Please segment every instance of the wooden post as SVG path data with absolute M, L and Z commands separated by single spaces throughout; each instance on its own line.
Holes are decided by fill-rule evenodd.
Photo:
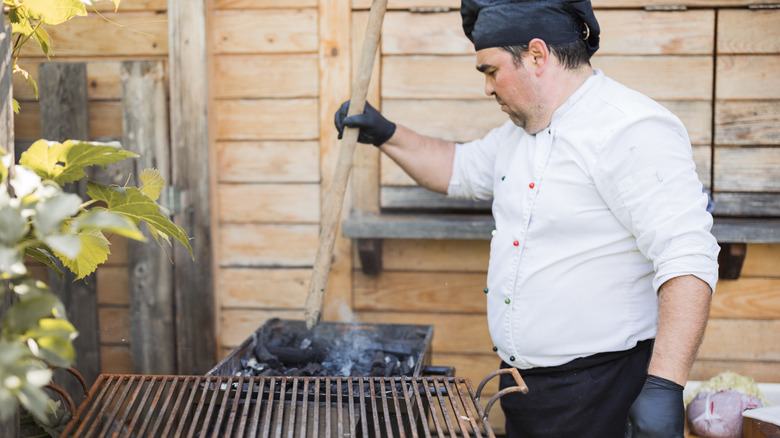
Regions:
M 208 118 L 207 31 L 205 23 L 206 0 L 168 0 L 170 96 L 172 185 L 179 198 L 173 202 L 179 205 L 179 213 L 175 214 L 174 221 L 190 235 L 195 261 L 191 260 L 189 253 L 182 245 L 174 245 L 174 290 L 176 311 L 177 365 L 180 374 L 201 374 L 216 364 L 215 305 L 213 280 L 210 188 L 211 184 L 209 169 L 210 160 Z
M 39 68 L 39 96 L 41 112 L 41 135 L 44 139 L 61 142 L 68 139 L 89 140 L 86 63 L 42 63 Z M 83 280 L 74 283 L 75 275 L 64 268 L 62 281 L 53 271 L 49 276 L 50 286 L 53 292 L 57 294 L 67 309 L 67 317 L 79 332 L 79 336 L 73 341 L 77 356 L 73 367 L 86 379 L 88 386 L 92 385 L 101 371 L 96 278 L 94 273 Z M 78 381 L 66 372 L 54 374 L 58 384 L 66 389 L 77 404 L 80 402 L 83 391 Z M 87 185 L 81 182 L 68 189 L 84 197 Z
M 127 241 L 128 272 L 130 296 L 132 369 L 135 374 L 174 374 L 176 370 L 173 283 L 173 268 L 167 253 L 153 239 L 146 228 L 141 226 L 149 242 Z M 160 61 L 123 61 L 120 68 L 123 135 L 122 142 L 123 148 L 139 154 L 140 158 L 128 161 L 132 167 L 122 175 L 130 175 L 135 181 L 130 185 L 141 186 L 140 173 L 147 168 L 155 168 L 161 172 L 166 182 L 170 181 L 170 169 L 167 102 L 164 64 Z M 170 207 L 165 190 L 158 201 L 162 206 Z
M 11 27 L 7 26 L 2 30 L 0 40 L 0 148 L 5 149 L 6 153 L 14 154 L 14 125 L 12 105 L 12 90 Z M 19 433 L 19 417 L 18 411 L 5 422 L 0 422 L 0 437 L 17 437 Z M 4 315 L 5 311 L 15 302 L 16 294 L 4 293 L 0 303 L 0 318 Z M 0 284 L 1 287 L 7 289 L 4 284 Z

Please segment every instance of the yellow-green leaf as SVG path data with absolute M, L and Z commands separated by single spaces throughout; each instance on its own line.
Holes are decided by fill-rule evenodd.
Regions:
M 25 0 L 22 6 L 28 8 L 34 18 L 40 18 L 43 23 L 47 25 L 57 25 L 69 20 L 76 16 L 86 16 L 87 12 L 84 3 L 79 0 Z
M 175 224 L 160 212 L 160 206 L 153 200 L 142 193 L 139 189 L 132 187 L 121 188 L 117 187 L 108 187 L 92 182 L 88 182 L 87 195 L 93 199 L 105 202 L 109 211 L 124 215 L 137 224 L 144 220 L 153 230 L 176 239 L 189 250 L 190 255 L 194 258 L 187 234 L 183 229 Z
M 87 176 L 83 169 L 88 166 L 95 165 L 105 166 L 127 158 L 139 157 L 138 155 L 122 149 L 117 144 L 94 142 L 88 142 L 69 140 L 62 143 L 44 140 L 37 140 L 20 156 L 20 164 L 34 170 L 41 178 L 50 179 L 60 184 L 64 184 L 78 180 Z
M 165 184 L 165 180 L 160 171 L 153 168 L 147 168 L 141 172 L 140 177 L 141 184 L 140 190 L 152 199 L 156 201 L 159 197 Z
M 81 243 L 81 249 L 75 259 L 69 258 L 60 253 L 55 251 L 57 256 L 69 270 L 75 274 L 77 280 L 84 278 L 96 270 L 98 265 L 105 262 L 110 252 L 109 247 L 110 243 L 99 230 L 84 230 L 78 236 Z

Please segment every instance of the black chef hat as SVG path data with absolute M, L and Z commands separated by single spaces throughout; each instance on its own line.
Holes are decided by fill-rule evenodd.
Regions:
M 528 44 L 533 38 L 539 38 L 548 43 L 569 43 L 579 38 L 584 40 L 589 56 L 593 55 L 599 47 L 599 25 L 593 12 L 590 0 L 462 0 L 461 9 L 464 30 L 468 38 L 474 43 L 476 50 L 493 47 L 499 47 Z

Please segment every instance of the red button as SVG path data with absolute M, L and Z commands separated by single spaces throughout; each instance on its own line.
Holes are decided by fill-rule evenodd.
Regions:
M 529 185 L 529 188 L 533 189 L 535 187 L 535 183 L 531 182 Z
M 513 244 L 515 246 L 519 246 L 519 241 L 514 241 Z

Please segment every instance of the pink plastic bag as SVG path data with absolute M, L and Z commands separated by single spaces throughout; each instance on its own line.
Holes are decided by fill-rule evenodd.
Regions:
M 746 410 L 764 406 L 760 399 L 754 396 L 745 394 L 733 389 L 726 389 L 715 391 L 703 391 L 696 395 L 693 401 L 688 405 L 686 415 L 692 433 L 702 437 L 723 438 L 738 438 L 742 436 L 742 412 Z

